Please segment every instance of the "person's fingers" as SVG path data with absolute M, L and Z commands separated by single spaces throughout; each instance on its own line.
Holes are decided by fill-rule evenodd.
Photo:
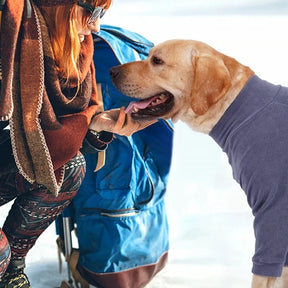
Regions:
M 114 128 L 116 134 L 118 132 L 116 131 L 120 131 L 122 130 L 126 123 L 126 117 L 125 108 L 123 107 L 121 107 L 119 113 L 118 118 L 116 122 Z
M 98 131 L 102 131 L 102 130 L 114 133 L 125 136 L 130 136 L 134 133 L 143 129 L 158 121 L 157 120 L 153 121 L 134 121 L 130 114 L 125 114 L 125 107 L 120 107 L 122 108 L 113 109 L 105 111 L 95 116 L 90 124 L 89 128 Z

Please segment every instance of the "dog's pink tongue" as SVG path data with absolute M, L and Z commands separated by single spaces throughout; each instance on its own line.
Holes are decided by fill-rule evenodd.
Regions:
M 129 103 L 128 107 L 125 109 L 125 113 L 131 113 L 135 108 L 140 110 L 143 109 L 144 109 L 149 106 L 150 103 L 154 101 L 157 97 L 155 95 L 155 97 L 147 99 L 148 100 L 142 100 L 137 102 L 133 101 Z

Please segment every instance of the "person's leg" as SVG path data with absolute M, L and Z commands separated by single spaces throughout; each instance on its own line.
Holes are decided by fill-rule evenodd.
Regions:
M 287 288 L 288 286 L 288 267 L 284 267 L 282 271 L 282 273 L 281 277 L 268 277 L 256 275 L 253 275 L 252 284 L 252 288 Z
M 57 217 L 70 203 L 77 192 L 81 184 L 85 174 L 85 161 L 83 155 L 79 154 L 66 164 L 64 181 L 58 196 L 56 197 L 42 185 L 28 183 L 21 175 L 17 174 L 15 178 L 15 186 L 18 192 L 18 195 L 14 203 L 4 224 L 3 229 L 9 241 L 11 249 L 11 261 L 6 274 L 11 274 L 19 271 L 25 275 L 23 271 L 25 264 L 25 258 L 28 252 L 33 246 L 38 238 L 42 233 Z M 0 189 L 5 190 L 4 184 Z M 19 286 L 22 287 L 31 287 L 29 286 Z
M 6 204 L 12 200 L 17 197 L 17 191 L 15 185 L 15 180 L 16 172 L 14 173 L 15 172 L 8 174 L 2 173 L 0 176 L 0 206 L 2 206 Z M 2 278 L 6 271 L 9 265 L 11 256 L 11 251 L 9 243 L 7 238 L 5 234 L 1 228 L 0 229 L 0 287 L 3 287 L 2 282 Z
M 0 281 L 5 272 L 6 271 L 10 261 L 11 253 L 10 247 L 6 236 L 0 227 Z

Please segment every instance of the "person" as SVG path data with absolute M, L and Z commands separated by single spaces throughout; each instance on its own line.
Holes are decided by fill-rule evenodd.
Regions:
M 1 288 L 23 287 L 28 288 L 32 286 L 24 272 L 26 256 L 41 234 L 69 204 L 79 189 L 85 174 L 85 160 L 80 150 L 86 148 L 81 144 L 87 141 L 97 150 L 104 150 L 113 139 L 113 133 L 127 136 L 153 123 L 140 124 L 133 121 L 130 116 L 125 114 L 124 108 L 117 108 L 97 114 L 98 104 L 93 58 L 93 40 L 90 31 L 99 31 L 100 19 L 111 5 L 111 0 L 91 0 L 85 1 L 63 0 L 7 0 L 2 15 L 1 38 L 1 76 L 0 113 L 1 133 L 5 134 L 10 141 L 1 141 L 1 145 L 11 150 L 0 161 L 0 206 L 15 200 L 3 225 L 1 235 L 4 234 L 10 244 L 11 258 L 8 268 L 2 270 Z M 1 249 L 6 255 L 8 250 Z M 9 123 L 10 132 L 6 129 Z

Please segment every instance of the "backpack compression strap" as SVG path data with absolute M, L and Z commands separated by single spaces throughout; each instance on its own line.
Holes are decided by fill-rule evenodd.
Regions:
M 98 152 L 98 160 L 96 166 L 94 170 L 94 172 L 96 172 L 102 168 L 105 164 L 106 157 L 106 153 L 105 150 Z M 97 89 L 98 95 L 99 107 L 97 112 L 101 112 L 104 111 L 103 100 L 101 85 L 100 83 L 98 84 L 97 82 Z

